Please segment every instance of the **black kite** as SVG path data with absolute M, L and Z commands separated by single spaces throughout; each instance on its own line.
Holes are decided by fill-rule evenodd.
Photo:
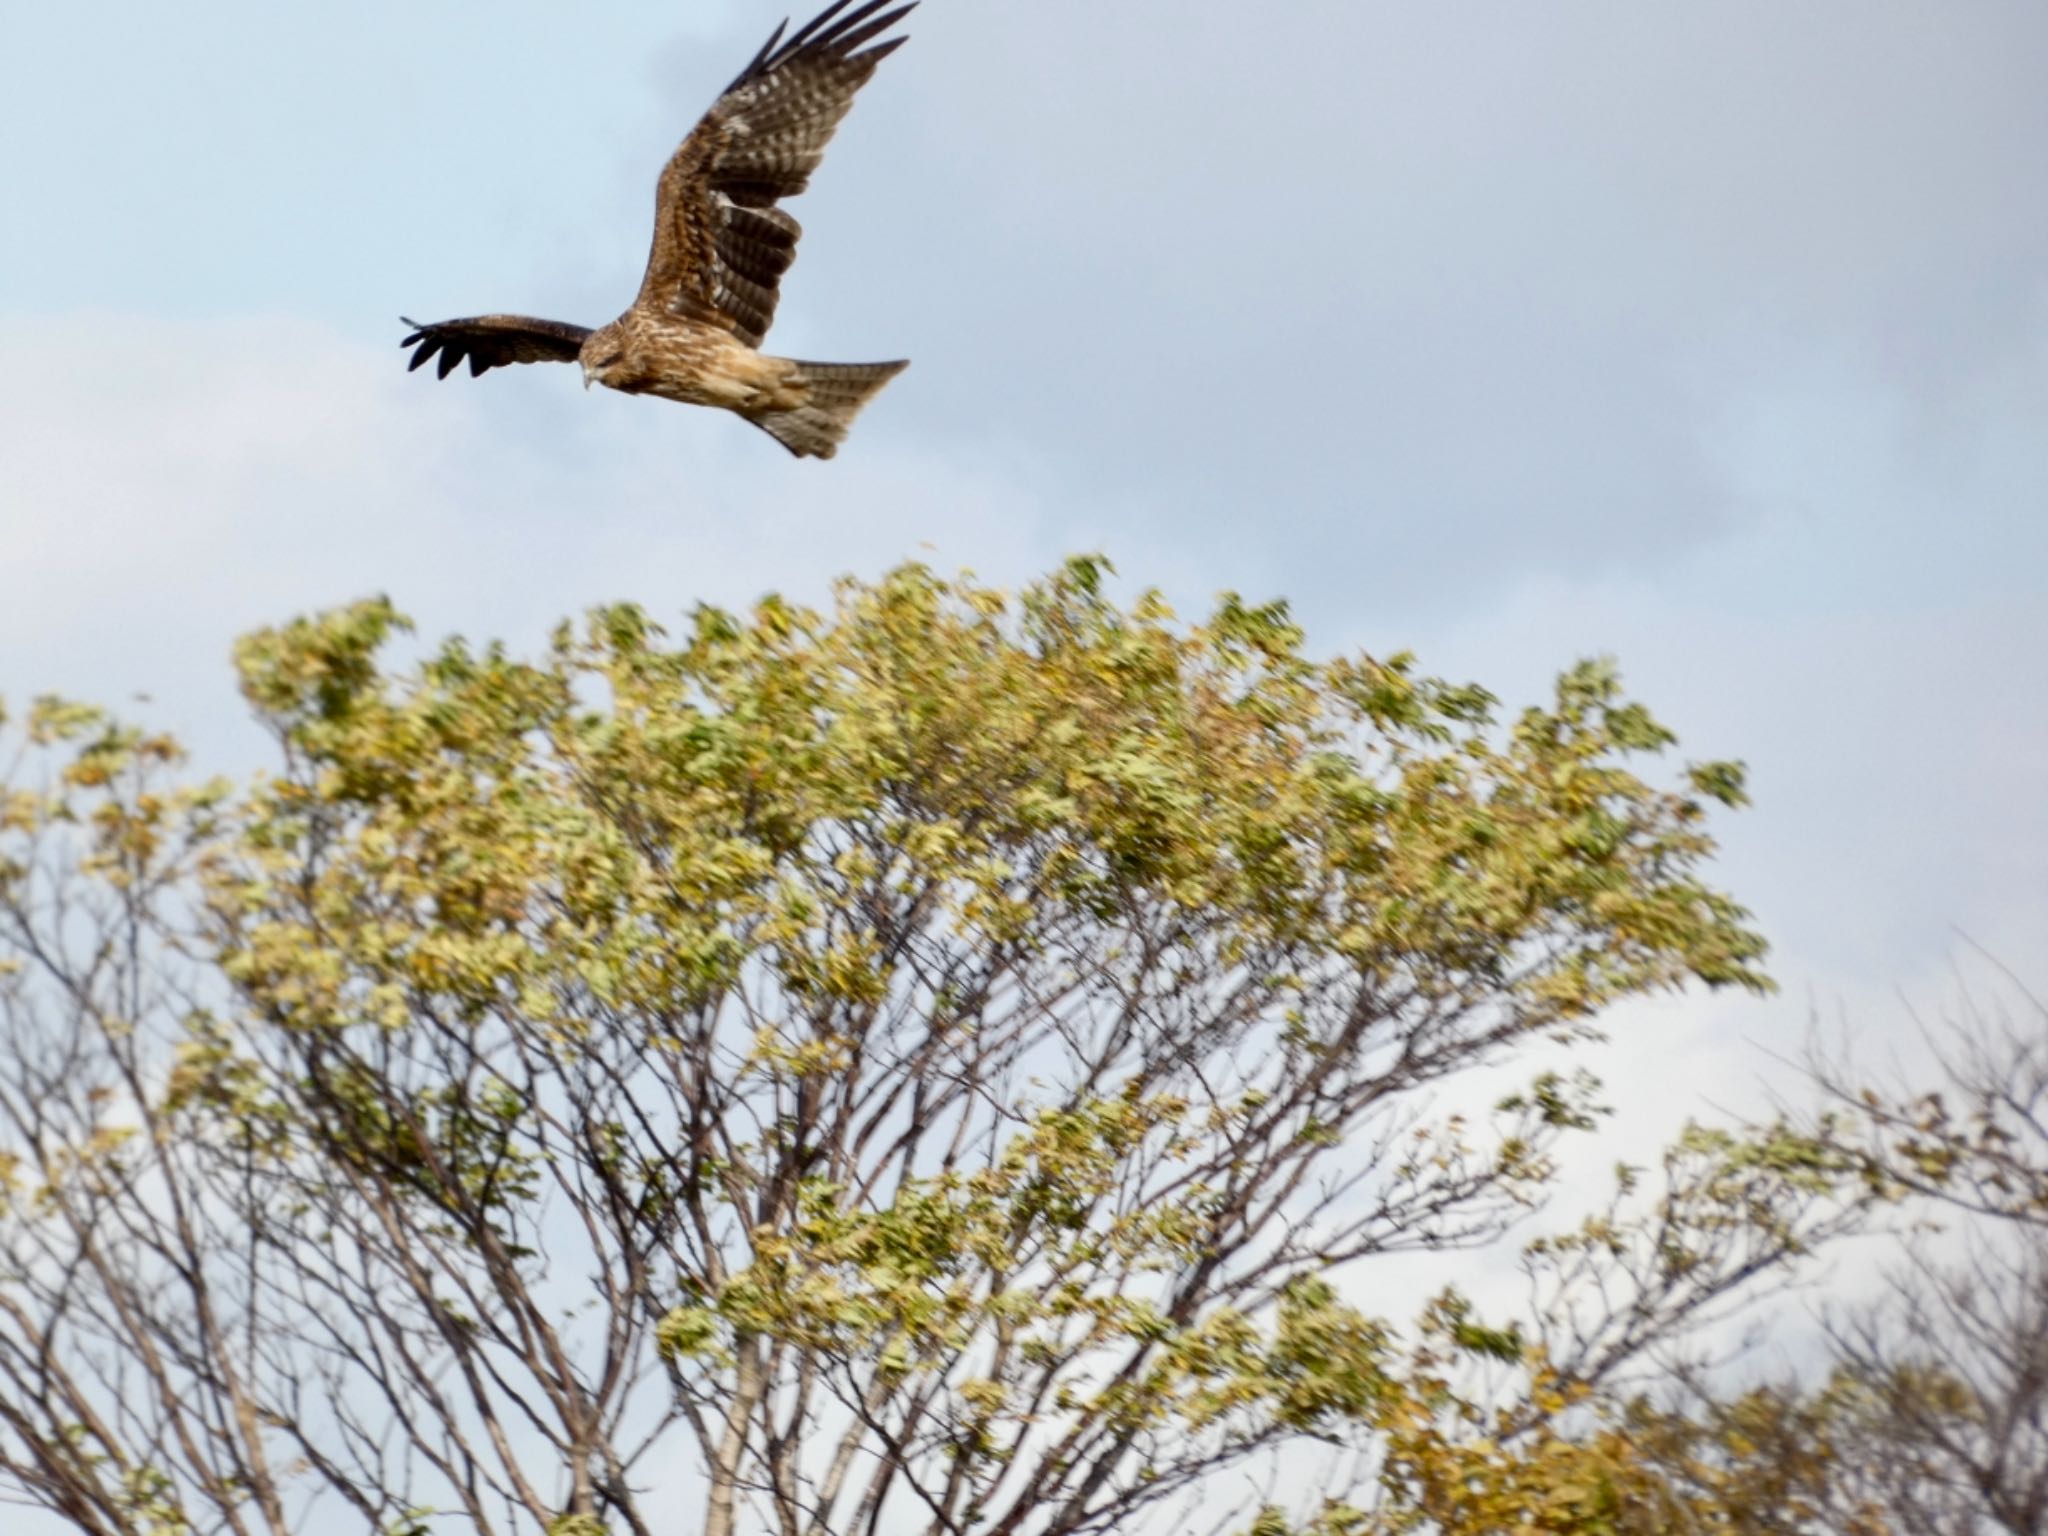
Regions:
M 620 317 L 595 331 L 576 325 L 507 314 L 421 324 L 407 319 L 412 370 L 438 355 L 441 378 L 467 358 L 472 376 L 507 363 L 580 361 L 586 383 L 731 410 L 764 429 L 797 456 L 832 457 L 859 409 L 908 363 L 825 364 L 766 356 L 758 350 L 776 311 L 779 280 L 793 262 L 801 227 L 778 203 L 803 191 L 860 86 L 906 38 L 895 37 L 867 46 L 915 7 L 915 0 L 876 15 L 889 0 L 838 1 L 785 40 L 786 21 L 713 105 L 669 160 L 659 180 L 652 251 L 638 296 Z

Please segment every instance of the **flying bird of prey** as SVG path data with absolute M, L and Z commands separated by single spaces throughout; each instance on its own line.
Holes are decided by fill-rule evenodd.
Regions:
M 801 227 L 778 203 L 803 191 L 859 88 L 906 37 L 874 41 L 915 7 L 915 0 L 876 15 L 890 0 L 839 0 L 785 40 L 786 21 L 714 103 L 666 164 L 657 186 L 655 227 L 649 261 L 637 296 L 623 315 L 598 329 L 502 313 L 423 324 L 406 318 L 413 371 L 437 355 L 441 379 L 467 358 L 472 376 L 507 363 L 580 362 L 585 383 L 730 410 L 767 431 L 797 456 L 832 457 L 858 412 L 907 362 L 832 364 L 778 358 L 758 351 L 776 311 L 779 281 L 793 262 Z

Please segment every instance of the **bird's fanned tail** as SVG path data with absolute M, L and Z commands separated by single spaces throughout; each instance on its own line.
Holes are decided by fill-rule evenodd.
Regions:
M 889 381 L 909 365 L 906 360 L 864 364 L 844 364 L 795 361 L 801 379 L 809 388 L 809 399 L 797 409 L 747 414 L 746 418 L 780 441 L 794 456 L 832 458 L 858 413 Z

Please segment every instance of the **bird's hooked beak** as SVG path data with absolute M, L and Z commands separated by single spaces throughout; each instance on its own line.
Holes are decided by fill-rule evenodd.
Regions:
M 583 387 L 587 390 L 591 387 L 594 376 L 588 360 L 580 360 L 583 383 Z

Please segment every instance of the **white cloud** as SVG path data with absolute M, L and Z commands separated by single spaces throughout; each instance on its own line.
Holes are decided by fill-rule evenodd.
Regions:
M 39 216 L 0 229 L 0 286 L 11 304 L 0 384 L 0 691 L 157 696 L 154 714 L 226 767 L 257 759 L 226 664 L 233 635 L 303 610 L 386 590 L 433 636 L 456 629 L 526 647 L 587 602 L 632 597 L 660 613 L 777 587 L 815 599 L 830 576 L 921 555 L 1007 582 L 1089 547 L 1194 609 L 1218 586 L 1294 597 L 1322 647 L 1358 639 L 1526 701 L 1572 656 L 1608 651 L 1695 753 L 1749 758 L 1758 806 L 1730 820 L 1718 879 L 1757 909 L 1788 992 L 1776 1002 L 1689 998 L 1622 1014 L 1604 1067 L 1625 1112 L 1612 1145 L 1646 1157 L 1685 1112 L 1757 1102 L 1758 1044 L 1794 1044 L 1811 1005 L 1885 1042 L 1942 989 L 1958 926 L 2040 986 L 2048 921 L 2048 447 L 2048 207 L 2036 185 L 2048 124 L 2048 14 L 2033 0 L 1780 7 L 1747 0 L 1682 13 L 1562 1 L 1473 19 L 1455 9 L 1318 0 L 1265 10 L 1153 0 L 926 6 L 797 211 L 810 229 L 775 344 L 798 354 L 915 357 L 832 465 L 797 464 L 733 419 L 577 389 L 568 369 L 439 382 L 403 371 L 389 314 L 500 305 L 599 321 L 632 289 L 655 165 L 781 10 L 729 0 L 679 18 L 651 0 L 579 16 L 520 0 L 487 26 L 383 0 L 315 17 L 238 3 L 161 26 L 138 11 L 116 46 L 85 45 L 91 9 L 43 8 L 29 21 L 41 66 L 0 100 L 0 123 L 43 124 L 85 93 L 102 109 L 0 168 L 0 191 Z M 560 84 L 514 101 L 504 79 Z M 115 293 L 125 312 L 68 307 Z

